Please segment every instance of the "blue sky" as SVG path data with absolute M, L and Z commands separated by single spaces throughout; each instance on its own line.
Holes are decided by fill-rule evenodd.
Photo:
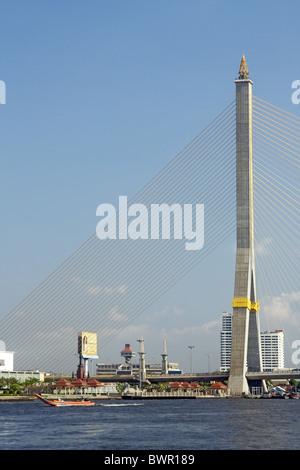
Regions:
M 6 83 L 6 104 L 0 106 L 1 140 L 1 292 L 0 315 L 5 315 L 95 231 L 97 206 L 102 203 L 116 204 L 120 194 L 133 195 L 234 99 L 234 84 L 242 54 L 245 54 L 255 95 L 298 116 L 300 108 L 291 102 L 291 82 L 300 78 L 299 61 L 299 1 L 288 2 L 172 0 L 156 1 L 45 1 L 12 2 L 1 1 L 1 26 L 0 79 Z M 218 254 L 204 262 L 158 302 L 106 351 L 102 361 L 119 359 L 119 352 L 128 341 L 137 349 L 136 339 L 143 334 L 148 360 L 160 360 L 163 338 L 153 339 L 161 326 L 168 332 L 174 329 L 173 340 L 168 340 L 169 360 L 179 362 L 185 369 L 189 368 L 189 343 L 195 344 L 193 369 L 204 370 L 207 366 L 207 354 L 211 355 L 211 368 L 218 368 L 219 320 L 222 311 L 231 309 L 234 267 L 233 239 Z

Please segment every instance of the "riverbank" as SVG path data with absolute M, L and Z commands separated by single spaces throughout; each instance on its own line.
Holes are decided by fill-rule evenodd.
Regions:
M 105 396 L 107 395 L 89 396 L 83 396 L 93 401 L 118 400 L 163 400 L 167 399 L 171 400 L 176 399 L 202 399 L 225 398 L 233 398 L 229 396 L 201 395 L 174 395 L 160 393 L 158 394 L 124 395 Z M 34 401 L 38 401 L 37 397 L 33 395 L 28 395 L 24 396 L 0 396 L 0 402 L 19 402 Z M 69 395 L 56 395 L 50 394 L 44 395 L 46 399 L 47 398 L 51 399 L 55 398 L 67 399 L 82 398 Z
M 13 401 L 11 402 L 22 401 L 31 401 L 36 400 L 36 397 L 34 396 L 28 395 L 30 396 L 0 396 L 0 402 L 6 402 Z
M 22 401 L 20 402 L 29 401 L 38 401 L 37 397 L 33 395 L 26 395 L 22 396 L 0 396 L 0 402 L 15 402 Z M 122 398 L 120 395 L 116 396 L 104 396 L 106 395 L 100 396 L 90 396 L 84 395 L 85 398 L 88 398 L 94 400 L 117 400 Z M 48 394 L 46 395 L 42 395 L 48 398 L 59 398 L 63 399 L 80 398 L 68 395 L 56 395 L 58 394 L 52 395 Z

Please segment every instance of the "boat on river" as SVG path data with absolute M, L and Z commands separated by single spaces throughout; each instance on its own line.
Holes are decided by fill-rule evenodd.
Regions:
M 51 406 L 93 406 L 96 404 L 95 403 L 87 399 L 75 401 L 65 400 L 59 398 L 57 399 L 47 399 L 36 393 L 35 392 L 35 396 L 44 403 Z

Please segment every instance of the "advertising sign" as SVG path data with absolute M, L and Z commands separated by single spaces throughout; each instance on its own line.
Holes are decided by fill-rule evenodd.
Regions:
M 96 333 L 86 332 L 80 332 L 78 335 L 78 353 L 84 358 L 98 358 L 97 351 L 97 335 Z

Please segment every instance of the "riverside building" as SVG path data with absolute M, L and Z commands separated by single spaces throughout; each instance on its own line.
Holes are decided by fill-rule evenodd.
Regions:
M 230 369 L 231 349 L 232 324 L 232 313 L 222 312 L 222 329 L 220 335 L 220 342 L 221 360 L 221 364 L 220 371 L 227 371 Z
M 97 363 L 96 368 L 96 375 L 133 375 L 138 374 L 139 370 L 139 363 L 131 363 L 130 367 L 125 364 L 114 362 L 116 363 Z M 161 375 L 163 372 L 162 363 L 145 363 L 146 374 Z M 181 373 L 178 363 L 168 363 L 168 374 L 177 374 Z
M 275 332 L 267 332 L 261 333 L 261 345 L 262 351 L 263 371 L 272 371 L 275 369 L 284 369 L 284 335 L 282 330 L 275 330 Z

